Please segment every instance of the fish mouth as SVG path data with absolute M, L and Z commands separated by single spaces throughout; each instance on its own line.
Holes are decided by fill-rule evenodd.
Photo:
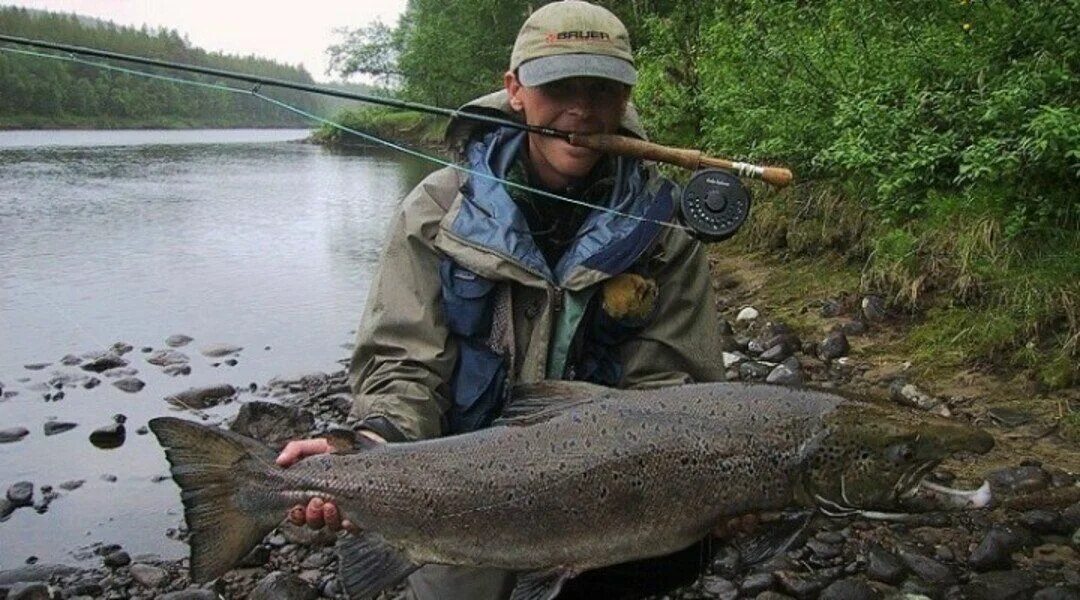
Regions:
M 951 488 L 928 480 L 930 473 L 941 462 L 936 460 L 921 464 L 902 476 L 897 482 L 892 491 L 893 504 L 903 510 L 907 509 L 913 512 L 886 512 L 861 508 L 849 500 L 846 490 L 845 481 L 841 478 L 841 500 L 837 502 L 816 494 L 819 512 L 831 517 L 859 516 L 870 520 L 899 521 L 911 520 L 916 512 L 955 510 L 987 507 L 993 501 L 989 481 L 984 481 L 981 486 L 974 490 Z
M 963 509 L 968 508 L 984 508 L 990 505 L 993 498 L 989 482 L 984 480 L 981 486 L 973 490 L 952 488 L 923 479 L 916 487 L 909 492 L 908 496 L 931 502 L 945 508 Z

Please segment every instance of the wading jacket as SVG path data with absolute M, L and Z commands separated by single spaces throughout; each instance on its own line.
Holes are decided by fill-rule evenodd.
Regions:
M 392 441 L 430 438 L 485 426 L 498 411 L 511 385 L 549 379 L 583 379 L 623 388 L 644 388 L 723 379 L 717 319 L 705 248 L 682 231 L 605 211 L 592 211 L 556 266 L 549 266 L 533 240 L 521 212 L 501 183 L 445 167 L 427 177 L 404 199 L 394 215 L 360 325 L 348 375 L 355 398 L 353 418 Z M 650 165 L 631 159 L 615 158 L 608 205 L 623 213 L 660 221 L 670 220 L 679 191 Z M 483 129 L 457 120 L 448 129 L 448 140 L 462 142 L 462 161 L 472 170 L 504 178 L 526 142 L 525 133 L 492 127 Z M 624 289 L 647 289 L 647 314 L 623 314 L 606 303 Z M 477 100 L 462 108 L 514 119 L 504 91 Z M 623 121 L 623 133 L 644 137 L 632 110 Z M 647 286 L 621 285 L 629 278 Z

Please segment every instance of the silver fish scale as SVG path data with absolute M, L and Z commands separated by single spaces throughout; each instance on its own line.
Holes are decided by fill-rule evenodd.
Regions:
M 544 422 L 527 426 L 499 426 L 473 434 L 399 446 L 389 445 L 358 454 L 318 457 L 285 471 L 293 485 L 334 499 L 359 526 L 377 531 L 417 563 L 478 564 L 525 570 L 563 566 L 577 571 L 678 550 L 703 537 L 723 516 L 785 507 L 791 500 L 792 481 L 803 455 L 800 445 L 824 427 L 821 420 L 840 404 L 837 396 L 780 387 L 706 384 L 653 391 L 615 392 L 605 400 L 574 407 Z

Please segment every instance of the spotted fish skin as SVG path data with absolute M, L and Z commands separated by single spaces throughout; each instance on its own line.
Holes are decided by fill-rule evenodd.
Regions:
M 184 491 L 187 520 L 191 530 L 193 577 L 217 577 L 243 556 L 243 546 L 271 531 L 288 507 L 316 496 L 332 501 L 363 531 L 375 534 L 409 563 L 489 566 L 522 571 L 581 571 L 680 550 L 705 536 L 723 518 L 749 513 L 812 505 L 822 494 L 839 502 L 851 495 L 881 504 L 893 496 L 882 491 L 915 472 L 896 456 L 896 444 L 934 444 L 920 450 L 927 460 L 939 460 L 957 449 L 985 447 L 986 434 L 958 425 L 915 418 L 898 423 L 882 409 L 824 392 L 747 383 L 714 383 L 644 391 L 620 391 L 570 384 L 541 388 L 558 391 L 562 408 L 464 435 L 411 443 L 389 444 L 352 454 L 318 455 L 282 470 L 265 454 L 256 457 L 251 440 L 176 419 L 156 420 L 150 425 L 167 450 L 175 478 Z M 206 446 L 209 436 L 227 437 L 225 445 L 242 445 L 243 450 L 215 451 L 216 456 L 233 456 L 213 477 L 204 472 L 211 459 L 190 456 L 195 446 Z M 221 530 L 237 520 L 246 520 L 236 542 L 222 542 Z M 899 465 L 892 476 L 880 462 Z

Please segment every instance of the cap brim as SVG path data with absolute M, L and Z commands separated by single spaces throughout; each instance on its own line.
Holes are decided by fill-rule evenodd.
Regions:
M 636 69 L 630 62 L 616 57 L 593 54 L 561 54 L 532 59 L 521 64 L 518 69 L 518 79 L 522 85 L 531 87 L 543 85 L 561 79 L 576 77 L 596 77 L 614 80 L 631 86 L 635 85 L 637 77 Z

